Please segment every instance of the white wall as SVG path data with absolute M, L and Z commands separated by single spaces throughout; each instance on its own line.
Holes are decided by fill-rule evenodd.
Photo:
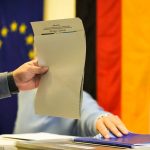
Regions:
M 58 19 L 71 18 L 75 17 L 76 11 L 76 0 L 44 0 L 44 20 L 53 20 Z

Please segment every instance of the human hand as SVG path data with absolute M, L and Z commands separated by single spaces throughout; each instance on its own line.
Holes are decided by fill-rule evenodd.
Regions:
M 12 72 L 15 83 L 19 90 L 28 90 L 33 89 L 38 87 L 40 80 L 41 76 L 47 72 L 48 71 L 48 67 L 40 66 L 39 67 L 37 59 L 30 61 L 22 65 L 18 68 Z
M 108 113 L 108 114 L 100 116 L 97 120 L 96 123 L 96 128 L 104 138 L 110 138 L 109 132 L 110 132 L 116 136 L 118 137 L 122 137 L 124 133 L 125 134 L 128 134 L 128 131 L 124 124 L 120 119 L 118 116 Z

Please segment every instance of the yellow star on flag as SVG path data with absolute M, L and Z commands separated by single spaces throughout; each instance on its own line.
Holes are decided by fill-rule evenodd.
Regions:
M 3 44 L 2 40 L 0 40 L 0 48 L 1 48 Z
M 5 27 L 3 27 L 1 31 L 1 35 L 2 37 L 6 37 L 8 33 L 8 29 Z
M 33 49 L 29 51 L 28 56 L 31 60 L 35 58 L 36 54 L 36 53 Z
M 27 36 L 26 39 L 26 44 L 28 45 L 32 45 L 33 43 L 33 35 L 31 34 Z
M 26 32 L 27 27 L 24 23 L 22 24 L 21 24 L 19 28 L 19 32 L 22 34 L 25 34 Z
M 16 23 L 15 21 L 11 23 L 10 28 L 12 32 L 15 32 L 16 31 L 18 26 L 17 21 Z

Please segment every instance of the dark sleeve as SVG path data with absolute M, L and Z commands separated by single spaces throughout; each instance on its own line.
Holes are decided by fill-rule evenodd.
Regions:
M 8 84 L 7 76 L 7 72 L 3 73 L 0 73 L 0 99 L 8 97 L 12 96 L 11 95 Z

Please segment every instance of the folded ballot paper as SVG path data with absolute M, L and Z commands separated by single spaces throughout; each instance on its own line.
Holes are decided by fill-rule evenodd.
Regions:
M 114 137 L 114 136 L 108 139 L 104 139 L 103 137 L 98 135 L 94 137 L 78 137 L 73 140 L 76 142 L 85 143 L 98 144 L 103 145 L 114 146 L 128 148 L 135 148 L 146 147 L 150 147 L 150 134 L 141 134 L 129 133 L 128 135 L 124 135 L 124 136 L 120 138 Z
M 35 48 L 37 52 L 38 61 L 40 65 L 48 66 L 50 71 L 42 77 L 39 87 L 37 91 L 35 102 L 35 110 L 37 114 L 44 115 L 55 116 L 69 118 L 76 118 L 76 119 L 80 118 L 80 109 L 82 98 L 82 90 L 84 71 L 86 48 L 85 34 L 82 22 L 79 18 L 74 18 L 70 19 L 66 19 L 46 21 L 34 22 L 31 23 L 34 33 L 34 42 Z

